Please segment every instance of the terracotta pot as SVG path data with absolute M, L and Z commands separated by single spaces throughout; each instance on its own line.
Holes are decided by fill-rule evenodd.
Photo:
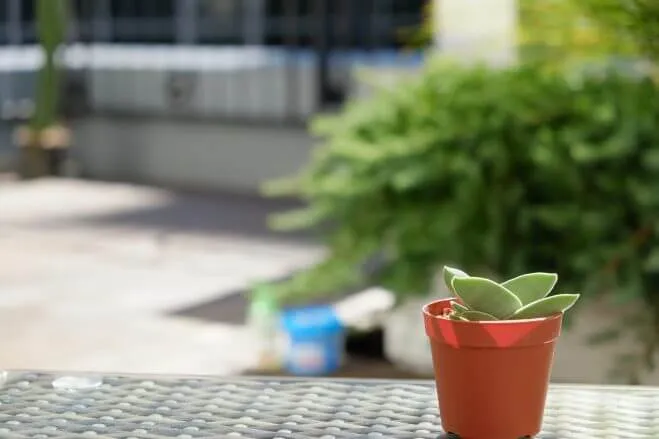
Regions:
M 540 432 L 556 340 L 560 333 L 562 313 L 545 318 L 512 321 L 476 322 L 454 321 L 441 316 L 450 306 L 451 299 L 442 299 L 424 306 L 423 311 L 426 332 L 430 340 L 441 421 L 444 431 L 458 435 L 463 439 L 516 439 L 526 436 L 534 436 Z

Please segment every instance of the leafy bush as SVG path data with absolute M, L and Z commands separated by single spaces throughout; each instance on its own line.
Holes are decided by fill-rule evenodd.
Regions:
M 659 3 L 655 0 L 568 0 L 579 6 L 583 12 L 584 16 L 589 18 L 591 22 L 600 28 L 605 33 L 614 37 L 620 43 L 630 49 L 634 53 L 656 63 L 659 59 Z
M 643 52 L 629 31 L 621 26 L 612 26 L 608 24 L 614 15 L 619 17 L 618 9 L 623 7 L 623 3 L 618 0 L 519 0 L 519 36 L 522 59 L 530 59 L 543 62 L 549 67 L 559 67 L 571 64 L 597 61 L 612 57 L 637 57 Z M 606 9 L 595 6 L 607 2 Z
M 612 57 L 640 57 L 656 61 L 659 57 L 659 2 L 654 0 L 518 0 L 519 16 L 518 32 L 521 58 L 527 60 L 541 61 L 548 67 L 556 67 L 560 68 L 566 64 L 579 63 Z M 435 10 L 443 0 L 428 0 L 424 9 L 424 16 L 421 26 L 403 30 L 403 38 L 407 43 L 416 47 L 430 45 L 433 39 Z
M 322 293 L 365 281 L 359 268 L 372 257 L 381 256 L 386 264 L 371 279 L 402 296 L 428 293 L 437 268 L 444 263 L 454 263 L 472 272 L 508 277 L 524 272 L 547 270 L 563 273 L 563 288 L 590 294 L 614 287 L 617 296 L 633 298 L 645 295 L 659 303 L 659 296 L 651 295 L 649 280 L 659 269 L 659 251 L 654 250 L 659 222 L 659 148 L 659 102 L 656 84 L 647 79 L 611 74 L 570 78 L 531 66 L 498 71 L 430 63 L 421 75 L 368 99 L 350 103 L 342 113 L 317 119 L 312 128 L 327 141 L 315 150 L 312 162 L 297 176 L 265 186 L 271 195 L 296 195 L 308 201 L 308 208 L 273 217 L 273 226 L 281 228 L 310 227 L 327 222 L 328 256 L 323 262 L 278 287 L 283 299 Z

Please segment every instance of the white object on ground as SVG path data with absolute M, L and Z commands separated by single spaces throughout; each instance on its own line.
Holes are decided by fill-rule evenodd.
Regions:
M 431 301 L 451 297 L 451 294 L 444 283 L 441 270 L 438 270 L 433 281 L 432 290 L 426 297 L 411 297 L 387 315 L 383 325 L 384 331 L 384 349 L 387 359 L 400 368 L 418 374 L 432 376 L 433 371 L 430 347 L 426 333 L 422 316 L 422 307 Z
M 381 288 L 373 287 L 356 294 L 352 295 L 345 299 L 340 301 L 334 305 L 335 311 L 340 321 L 347 327 L 355 328 L 361 330 L 365 330 L 377 325 L 384 314 L 392 309 L 395 301 L 393 293 Z
M 437 297 L 429 297 L 408 299 L 398 307 L 388 314 L 384 322 L 384 352 L 388 360 L 403 370 L 422 375 L 433 375 L 431 352 L 425 330 L 421 311 L 423 306 Z

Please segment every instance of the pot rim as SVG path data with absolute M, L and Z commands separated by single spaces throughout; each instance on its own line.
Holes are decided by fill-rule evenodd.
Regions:
M 451 320 L 441 315 L 430 312 L 430 307 L 440 303 L 449 303 L 453 301 L 461 301 L 456 297 L 452 297 L 450 298 L 438 299 L 428 303 L 423 306 L 422 309 L 423 314 L 428 318 L 447 321 L 457 325 L 482 325 L 486 326 L 495 325 L 511 325 L 554 320 L 562 318 L 563 312 L 555 313 L 549 316 L 526 319 L 504 320 L 482 321 L 473 321 Z
M 530 319 L 490 321 L 468 321 L 450 320 L 436 313 L 440 310 L 445 310 L 455 298 L 447 298 L 434 301 L 423 307 L 423 316 L 426 333 L 430 338 L 442 343 L 458 348 L 506 348 L 535 346 L 552 342 L 560 335 L 563 313 L 557 313 L 550 316 Z

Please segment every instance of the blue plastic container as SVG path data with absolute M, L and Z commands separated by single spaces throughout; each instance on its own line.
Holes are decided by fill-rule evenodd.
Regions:
M 338 369 L 341 365 L 343 358 L 345 338 L 344 329 L 331 306 L 316 306 L 289 310 L 282 313 L 282 327 L 286 340 L 284 351 L 284 366 L 287 371 L 296 375 L 325 375 Z

